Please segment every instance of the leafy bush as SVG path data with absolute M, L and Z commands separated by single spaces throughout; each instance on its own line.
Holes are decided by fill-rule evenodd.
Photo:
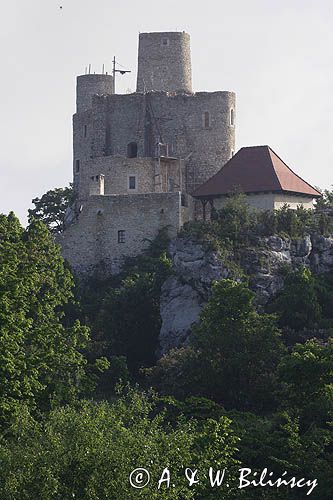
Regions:
M 322 317 L 322 309 L 317 294 L 316 279 L 308 268 L 301 268 L 294 270 L 289 270 L 285 278 L 284 288 L 278 296 L 273 302 L 270 307 L 271 311 L 277 313 L 279 317 L 279 322 L 281 326 L 287 326 L 296 330 L 301 330 L 308 327 L 316 326 Z

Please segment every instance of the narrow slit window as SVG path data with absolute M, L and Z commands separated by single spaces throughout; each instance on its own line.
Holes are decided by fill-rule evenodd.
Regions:
M 230 125 L 233 126 L 234 126 L 235 120 L 234 113 L 234 109 L 231 109 L 230 112 Z
M 207 110 L 206 112 L 204 112 L 203 116 L 203 120 L 204 128 L 209 129 L 211 125 L 210 120 L 210 114 Z
M 118 233 L 118 243 L 125 243 L 125 230 L 119 230 Z
M 80 160 L 77 159 L 75 163 L 75 167 L 76 173 L 79 173 L 80 169 Z
M 84 136 L 86 139 L 87 135 L 87 125 L 84 125 Z

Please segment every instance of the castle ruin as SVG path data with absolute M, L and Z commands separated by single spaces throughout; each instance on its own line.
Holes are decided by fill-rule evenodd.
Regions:
M 167 227 L 171 236 L 175 235 L 185 222 L 194 218 L 198 203 L 192 198 L 191 193 L 220 170 L 223 165 L 233 156 L 235 148 L 235 94 L 229 91 L 193 92 L 191 65 L 190 36 L 184 32 L 140 33 L 136 93 L 123 95 L 114 93 L 114 77 L 107 74 L 86 74 L 77 77 L 76 110 L 73 119 L 73 182 L 77 200 L 67 218 L 65 230 L 59 240 L 63 254 L 78 275 L 90 274 L 97 266 L 107 274 L 117 273 L 124 257 L 138 255 L 163 227 Z

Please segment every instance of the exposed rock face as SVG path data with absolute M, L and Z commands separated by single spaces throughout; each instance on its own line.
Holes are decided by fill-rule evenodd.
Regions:
M 197 322 L 202 308 L 209 298 L 212 281 L 224 278 L 231 278 L 233 274 L 217 251 L 210 250 L 209 246 L 189 238 L 176 237 L 170 244 L 170 252 L 173 263 L 174 275 L 168 278 L 162 288 L 161 309 L 162 326 L 159 339 L 160 343 L 159 355 L 163 355 L 171 349 L 187 343 L 190 335 L 192 326 Z M 250 277 L 250 286 L 256 294 L 256 302 L 259 308 L 263 307 L 280 291 L 284 284 L 281 267 L 285 265 L 291 266 L 304 265 L 310 268 L 316 274 L 333 271 L 333 237 L 327 238 L 320 235 L 307 235 L 301 238 L 292 240 L 274 236 L 259 239 L 255 247 L 242 249 L 239 256 L 240 265 Z
M 307 235 L 305 237 L 293 240 L 282 238 L 278 236 L 274 236 L 262 238 L 258 241 L 258 247 L 243 250 L 241 256 L 241 263 L 242 267 L 251 278 L 250 282 L 251 288 L 256 292 L 256 302 L 258 306 L 263 306 L 273 298 L 283 286 L 283 278 L 281 275 L 281 267 L 286 265 L 291 266 L 303 265 L 310 266 L 310 256 L 313 250 L 311 236 Z
M 202 308 L 209 298 L 211 283 L 215 280 L 229 277 L 230 273 L 216 252 L 212 252 L 203 245 L 192 240 L 181 238 L 175 238 L 170 245 L 170 253 L 172 258 L 175 275 L 168 278 L 162 286 L 161 303 L 161 309 L 162 325 L 159 338 L 160 344 L 160 355 L 164 354 L 170 349 L 187 343 L 192 325 L 197 322 Z
M 162 288 L 161 303 L 160 303 L 162 318 L 162 325 L 159 338 L 160 342 L 160 354 L 163 354 L 176 346 L 186 344 L 191 330 L 191 326 L 198 320 L 202 307 L 205 302 L 201 296 L 195 288 L 188 284 L 181 282 L 180 278 L 172 275 L 164 284 Z
M 318 274 L 332 271 L 333 267 L 333 237 L 327 238 L 321 235 L 315 235 L 312 239 L 314 249 L 315 249 L 311 256 L 311 267 L 313 271 Z

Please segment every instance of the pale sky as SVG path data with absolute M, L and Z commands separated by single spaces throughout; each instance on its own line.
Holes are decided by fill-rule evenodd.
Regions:
M 191 36 L 194 91 L 234 90 L 237 95 L 236 150 L 243 146 L 269 144 L 291 168 L 313 185 L 325 188 L 333 184 L 331 170 L 333 166 L 333 0 L 210 0 L 169 0 L 162 2 L 143 0 L 1 0 L 0 60 L 1 64 L 0 93 L 1 114 L 0 129 L 0 212 L 7 213 L 12 210 L 24 221 L 33 197 L 42 195 L 46 190 L 67 185 L 72 179 L 72 147 L 71 122 L 75 107 L 75 79 L 90 62 L 93 71 L 101 72 L 103 62 L 110 72 L 112 56 L 133 73 L 118 78 L 118 93 L 135 90 L 137 62 L 138 32 L 186 30 Z

